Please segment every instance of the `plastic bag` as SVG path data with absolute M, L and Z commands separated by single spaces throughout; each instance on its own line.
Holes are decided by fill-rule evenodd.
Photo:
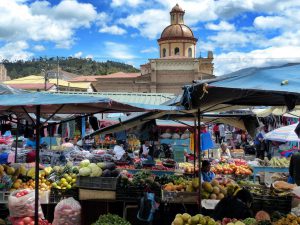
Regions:
M 55 208 L 53 225 L 80 225 L 81 223 L 81 207 L 79 202 L 74 199 L 75 198 L 69 197 L 71 198 L 64 199 L 59 202 Z
M 34 216 L 35 208 L 35 192 L 32 190 L 25 189 L 21 190 L 17 190 L 11 193 L 8 199 L 8 206 L 11 218 L 12 217 L 30 217 Z M 40 204 L 38 209 L 40 218 L 44 218 L 44 216 Z M 20 195 L 20 194 L 25 194 L 21 196 Z

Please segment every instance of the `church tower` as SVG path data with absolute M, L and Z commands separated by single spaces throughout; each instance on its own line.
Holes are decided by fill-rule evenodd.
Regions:
M 194 36 L 193 32 L 188 26 L 184 24 L 184 16 L 185 12 L 177 3 L 172 9 L 170 13 L 170 20 L 171 24 L 164 29 L 158 42 L 160 50 L 160 58 L 177 57 L 182 57 L 195 58 L 196 52 L 196 48 L 197 40 Z

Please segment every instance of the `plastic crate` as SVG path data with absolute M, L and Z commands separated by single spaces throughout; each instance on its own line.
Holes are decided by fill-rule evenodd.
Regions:
M 61 201 L 63 199 L 67 198 L 72 197 L 77 200 L 79 200 L 79 193 L 78 188 L 62 190 L 52 188 L 50 194 L 49 199 L 49 203 L 57 203 Z
M 292 196 L 276 196 L 265 194 L 267 195 L 253 195 L 253 200 L 252 207 L 251 207 L 254 213 L 259 212 L 257 211 L 263 210 L 269 213 L 271 213 L 277 211 L 286 214 L 290 212 L 292 207 Z
M 105 190 L 116 190 L 117 182 L 118 178 L 114 177 L 79 177 L 81 176 L 77 177 L 77 184 L 76 182 L 77 187 L 82 188 L 90 189 Z
M 3 204 L 8 203 L 8 198 L 10 194 L 10 192 L 6 191 L 0 191 L 0 204 Z

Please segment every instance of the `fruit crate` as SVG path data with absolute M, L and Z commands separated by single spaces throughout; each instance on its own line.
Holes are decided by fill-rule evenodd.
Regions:
M 79 200 L 79 192 L 78 188 L 69 189 L 63 190 L 52 188 L 49 197 L 49 203 L 57 203 L 61 201 L 63 199 L 67 198 L 72 197 L 77 200 Z
M 76 183 L 77 187 L 82 188 L 90 189 L 105 190 L 116 190 L 117 182 L 118 178 L 116 177 L 85 177 L 79 176 L 78 178 L 77 176 L 77 181 Z
M 8 203 L 8 198 L 10 194 L 10 192 L 8 191 L 0 191 L 0 204 L 4 204 Z
M 267 194 L 263 195 L 259 195 L 253 194 L 253 198 L 252 209 L 255 213 L 258 211 L 263 210 L 269 212 L 267 213 L 271 213 L 277 211 L 286 214 L 290 212 L 292 207 L 292 196 L 280 196 Z
M 198 197 L 198 192 L 177 192 L 162 190 L 162 200 L 163 202 L 172 203 L 197 203 Z

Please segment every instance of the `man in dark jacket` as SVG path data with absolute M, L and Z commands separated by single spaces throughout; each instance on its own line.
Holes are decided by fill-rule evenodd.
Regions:
M 297 152 L 293 154 L 290 161 L 289 170 L 289 174 L 293 181 L 299 186 L 300 184 L 300 152 Z
M 249 217 L 254 217 L 250 208 L 253 201 L 253 199 L 252 195 L 248 190 L 244 189 L 239 189 L 232 195 L 234 196 L 228 196 L 222 199 L 216 206 L 214 212 L 213 218 L 216 220 L 221 220 L 224 218 L 228 218 L 245 219 Z

